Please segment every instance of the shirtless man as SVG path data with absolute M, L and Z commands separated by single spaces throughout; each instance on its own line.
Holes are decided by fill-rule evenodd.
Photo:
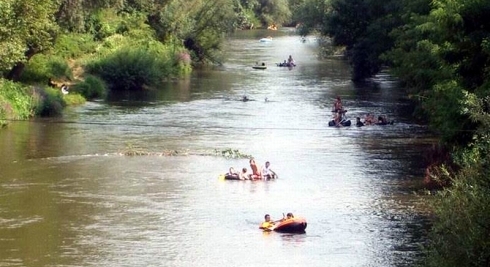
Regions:
M 250 164 L 250 165 L 252 172 L 251 178 L 254 179 L 262 179 L 262 174 L 260 169 L 256 164 L 254 159 L 253 158 L 249 160 Z

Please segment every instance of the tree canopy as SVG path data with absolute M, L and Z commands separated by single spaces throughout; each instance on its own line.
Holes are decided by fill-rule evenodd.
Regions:
M 25 62 L 34 55 L 50 49 L 52 46 L 59 28 L 55 21 L 54 13 L 58 6 L 57 1 L 48 0 L 39 2 L 34 0 L 6 0 L 0 2 L 0 34 L 0 69 L 1 73 L 11 79 L 16 80 L 19 76 L 23 68 Z

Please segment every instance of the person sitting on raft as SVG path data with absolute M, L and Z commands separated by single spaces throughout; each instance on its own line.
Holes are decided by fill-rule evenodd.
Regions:
M 264 166 L 262 170 L 262 177 L 265 179 L 275 179 L 276 177 L 276 175 L 274 171 L 270 169 L 270 163 L 271 162 L 267 161 Z
M 373 115 L 369 113 L 368 113 L 365 118 L 364 121 L 364 125 L 370 125 L 375 124 L 375 120 Z
M 356 120 L 356 126 L 359 127 L 364 126 L 364 124 L 361 120 L 360 117 L 357 117 Z
M 288 66 L 293 67 L 295 66 L 295 62 L 291 55 L 289 55 L 287 62 Z
M 345 111 L 343 109 L 343 107 L 342 102 L 340 96 L 337 96 L 335 103 L 334 101 L 332 112 L 337 112 L 337 113 Z
M 241 172 L 239 174 L 239 179 L 242 180 L 247 180 L 251 179 L 250 174 L 248 174 L 247 169 L 248 168 L 243 168 Z
M 342 113 L 338 112 L 337 112 L 333 114 L 335 115 L 334 116 L 333 121 L 335 126 L 338 127 L 342 126 L 341 121 L 342 123 Z
M 262 174 L 260 170 L 256 164 L 254 159 L 253 158 L 249 161 L 251 169 L 252 170 L 251 179 L 255 180 L 256 179 L 262 179 Z
M 270 231 L 274 226 L 275 224 L 275 222 L 271 220 L 271 218 L 269 214 L 266 214 L 264 217 L 265 221 L 260 225 L 259 229 L 268 230 Z
M 290 213 L 287 213 L 286 217 L 281 218 L 283 219 L 280 220 L 278 221 L 282 222 L 289 219 L 293 219 L 294 217 L 293 213 L 289 212 Z M 283 212 L 283 216 L 284 216 L 284 214 Z
M 238 178 L 239 178 L 239 175 L 238 174 L 233 167 L 230 167 L 228 173 L 227 172 L 226 176 L 232 176 Z
M 380 125 L 384 125 L 389 124 L 389 122 L 387 118 L 385 117 L 387 116 L 384 116 L 380 115 L 379 117 L 378 115 L 378 120 L 377 124 Z

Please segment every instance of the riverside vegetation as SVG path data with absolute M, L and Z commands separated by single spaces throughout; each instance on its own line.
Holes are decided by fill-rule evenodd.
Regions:
M 385 67 L 398 78 L 410 99 L 415 103 L 414 117 L 418 118 L 440 137 L 432 152 L 425 179 L 427 187 L 437 190 L 432 199 L 435 217 L 426 250 L 426 256 L 420 264 L 426 266 L 490 266 L 490 228 L 487 223 L 490 216 L 490 113 L 490 22 L 486 19 L 490 14 L 490 3 L 486 0 L 279 0 L 275 1 L 241 0 L 186 1 L 182 0 L 159 1 L 155 0 L 104 0 L 100 1 L 64 0 L 3 0 L 0 4 L 0 123 L 10 120 L 22 120 L 34 116 L 53 116 L 61 113 L 64 106 L 82 103 L 88 99 L 103 98 L 112 90 L 143 90 L 157 87 L 162 80 L 178 78 L 189 73 L 196 64 L 219 64 L 224 60 L 220 52 L 224 37 L 233 30 L 274 25 L 296 25 L 300 35 L 313 33 L 330 39 L 327 43 L 341 49 L 352 68 L 352 79 L 356 82 L 367 80 Z M 46 86 L 51 78 L 55 87 L 63 83 L 70 85 L 70 94 L 62 95 L 60 91 Z M 339 49 L 323 49 L 328 52 Z

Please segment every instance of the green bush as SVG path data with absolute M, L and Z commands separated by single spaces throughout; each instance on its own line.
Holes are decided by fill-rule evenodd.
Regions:
M 30 88 L 17 83 L 2 79 L 0 79 L 0 120 L 4 120 L 8 119 L 12 120 L 27 119 L 33 115 L 33 107 L 35 103 L 32 93 L 32 89 L 31 91 Z
M 37 83 L 45 85 L 48 83 L 49 78 L 53 78 L 57 79 L 68 80 L 72 79 L 72 75 L 71 70 L 66 61 L 60 57 L 55 56 L 51 56 L 40 54 L 36 54 L 38 55 L 33 56 L 30 61 L 26 65 L 26 66 L 19 80 L 25 83 Z
M 57 37 L 55 45 L 52 54 L 56 55 L 65 59 L 76 58 L 95 52 L 96 46 L 97 48 L 97 43 L 93 40 L 93 36 L 89 34 L 80 34 L 73 33 L 69 34 L 63 34 Z
M 111 35 L 115 34 L 122 20 L 122 18 L 118 16 L 116 11 L 112 9 L 101 9 L 96 12 L 91 14 L 86 24 L 87 29 L 86 30 L 92 34 L 96 40 L 100 41 L 107 37 L 111 36 Z
M 38 88 L 39 98 L 39 102 L 36 108 L 36 115 L 44 117 L 61 115 L 63 108 L 67 105 L 60 90 L 55 89 L 51 88 L 46 88 L 42 89 Z
M 430 240 L 427 253 L 426 266 L 435 267 L 441 266 L 454 267 L 490 266 L 490 184 L 490 118 L 488 110 L 490 103 L 490 97 L 481 98 L 473 94 L 466 94 L 463 100 L 467 108 L 465 109 L 471 120 L 479 125 L 473 135 L 472 140 L 467 146 L 456 149 L 452 152 L 453 159 L 461 168 L 456 174 L 452 175 L 451 185 L 439 194 L 434 204 L 436 218 L 429 236 Z
M 95 76 L 89 75 L 87 75 L 87 76 L 83 82 L 77 83 L 77 84 L 73 86 L 73 91 L 77 92 L 87 99 L 88 100 L 99 98 L 103 98 L 107 95 L 107 91 L 106 86 L 103 80 Z
M 63 95 L 63 99 L 67 106 L 72 106 L 84 104 L 86 101 L 86 99 L 81 95 L 77 93 L 70 93 L 66 95 Z
M 97 61 L 92 62 L 87 65 L 87 71 L 102 78 L 108 85 L 111 90 L 139 90 L 147 86 L 157 86 L 166 77 L 172 76 L 178 70 L 174 66 L 176 65 L 174 57 L 168 57 L 165 53 L 161 53 L 158 49 L 139 48 L 135 49 L 129 48 L 123 48 Z
M 430 234 L 430 243 L 426 266 L 432 266 L 437 267 L 442 266 L 453 267 L 488 266 L 490 259 L 490 229 L 488 223 L 490 219 L 490 180 L 488 171 L 483 171 L 477 168 L 463 170 L 452 182 L 452 187 L 443 191 L 439 196 L 435 205 L 437 219 Z M 488 169 L 488 162 L 485 164 Z

